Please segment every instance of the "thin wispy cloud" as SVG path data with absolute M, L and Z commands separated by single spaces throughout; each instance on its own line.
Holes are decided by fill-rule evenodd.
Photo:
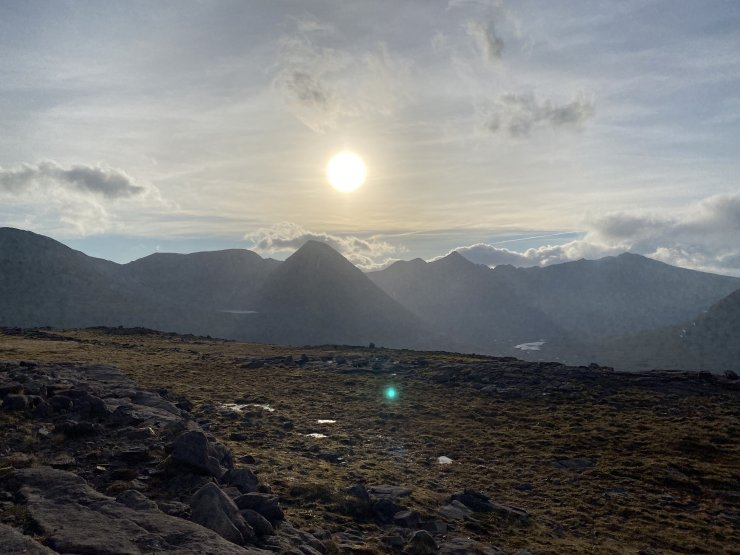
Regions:
M 326 45 L 342 41 L 333 26 L 325 24 L 314 18 L 305 17 L 297 20 L 293 33 L 283 35 L 279 40 L 278 71 L 272 84 L 283 100 L 286 109 L 310 129 L 318 133 L 323 133 L 337 128 L 345 122 L 363 116 L 373 115 L 389 116 L 400 102 L 408 101 L 409 95 L 404 91 L 403 82 L 411 66 L 409 61 L 393 55 L 382 41 L 369 48 L 352 47 L 351 43 L 344 42 L 345 48 Z
M 503 132 L 512 137 L 521 138 L 530 136 L 534 132 L 545 129 L 554 130 L 564 129 L 577 130 L 581 129 L 588 120 L 592 118 L 595 112 L 594 99 L 582 94 L 571 100 L 559 103 L 549 99 L 542 99 L 532 93 L 523 94 L 505 94 L 500 96 L 481 111 L 481 124 L 489 133 L 496 133 Z
M 501 59 L 504 49 L 504 41 L 497 33 L 493 22 L 484 23 L 476 20 L 469 20 L 465 26 L 468 34 L 473 40 L 484 62 L 489 63 L 493 63 Z

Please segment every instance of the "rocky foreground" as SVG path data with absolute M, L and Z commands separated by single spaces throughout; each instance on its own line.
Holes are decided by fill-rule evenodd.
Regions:
M 678 372 L 620 373 L 596 366 L 575 368 L 499 358 L 338 347 L 295 349 L 249 345 L 135 330 L 88 330 L 65 332 L 5 329 L 0 336 L 0 553 L 297 553 L 612 553 L 731 552 L 740 542 L 740 450 L 738 429 L 740 382 L 732 372 L 724 376 Z M 399 398 L 387 398 L 387 387 L 393 387 Z

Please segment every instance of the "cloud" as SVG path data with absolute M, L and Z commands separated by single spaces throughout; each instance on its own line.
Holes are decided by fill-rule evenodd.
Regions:
M 261 254 L 268 255 L 295 251 L 310 240 L 324 242 L 336 250 L 361 269 L 366 271 L 380 269 L 387 266 L 398 259 L 389 256 L 398 253 L 400 249 L 386 242 L 373 238 L 365 239 L 352 235 L 334 235 L 326 233 L 309 231 L 296 224 L 288 222 L 282 222 L 267 228 L 261 228 L 254 232 L 246 234 L 243 238 L 251 243 L 250 249 Z
M 484 129 L 492 133 L 505 132 L 514 137 L 528 137 L 534 130 L 567 128 L 579 130 L 594 114 L 594 103 L 593 99 L 581 94 L 569 102 L 558 104 L 548 99 L 543 100 L 531 93 L 525 94 L 505 94 L 500 96 L 483 109 L 479 115 Z
M 614 255 L 624 252 L 634 252 L 674 265 L 706 271 L 740 276 L 740 193 L 711 196 L 678 213 L 616 212 L 585 219 L 587 230 L 583 238 L 560 245 L 550 245 L 519 252 L 484 243 L 460 247 L 454 249 L 473 262 L 493 266 L 501 264 L 510 264 L 523 267 L 542 266 L 584 258 L 591 259 Z
M 468 34 L 473 40 L 485 63 L 492 63 L 501 59 L 504 48 L 504 41 L 496 32 L 493 22 L 484 24 L 476 20 L 469 20 L 466 24 L 466 30 Z
M 344 122 L 368 114 L 390 115 L 400 103 L 408 100 L 409 96 L 403 89 L 404 76 L 409 72 L 411 65 L 409 61 L 391 55 L 385 44 L 380 43 L 369 49 L 357 48 L 352 49 L 323 46 L 337 33 L 332 27 L 307 16 L 295 21 L 295 32 L 279 39 L 278 64 L 273 86 L 283 101 L 287 110 L 311 130 L 321 134 L 337 128 Z
M 111 199 L 129 197 L 145 193 L 145 187 L 137 184 L 121 170 L 100 166 L 76 165 L 65 168 L 52 161 L 45 161 L 34 165 L 27 164 L 11 169 L 0 168 L 0 191 L 16 195 L 22 195 L 35 188 L 61 187 L 99 195 Z
M 82 236 L 102 233 L 121 225 L 120 210 L 134 209 L 138 212 L 162 208 L 173 209 L 174 205 L 163 200 L 158 189 L 152 185 L 137 182 L 123 171 L 103 164 L 95 165 L 80 164 L 64 166 L 52 161 L 44 161 L 34 164 L 25 164 L 11 168 L 0 168 L 0 217 L 4 224 L 59 236 Z

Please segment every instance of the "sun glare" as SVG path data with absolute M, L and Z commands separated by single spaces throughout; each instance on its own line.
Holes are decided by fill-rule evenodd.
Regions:
M 330 160 L 326 169 L 327 177 L 330 184 L 337 190 L 343 192 L 353 192 L 363 184 L 367 176 L 367 168 L 362 158 L 356 154 L 350 151 L 343 151 L 334 155 Z

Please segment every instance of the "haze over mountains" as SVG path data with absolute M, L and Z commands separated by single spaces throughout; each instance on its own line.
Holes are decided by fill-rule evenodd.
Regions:
M 11 228 L 0 228 L 0 326 L 32 327 L 143 326 L 162 330 L 265 342 L 297 344 L 341 343 L 468 351 L 579 363 L 597 362 L 627 368 L 662 367 L 722 370 L 740 367 L 740 279 L 673 267 L 635 254 L 565 263 L 541 268 L 488 267 L 471 263 L 457 252 L 430 263 L 420 259 L 398 262 L 381 271 L 364 274 L 326 244 L 310 241 L 282 263 L 243 249 L 187 254 L 156 254 L 122 265 L 84 255 L 44 236 Z M 533 342 L 532 351 L 516 347 Z

